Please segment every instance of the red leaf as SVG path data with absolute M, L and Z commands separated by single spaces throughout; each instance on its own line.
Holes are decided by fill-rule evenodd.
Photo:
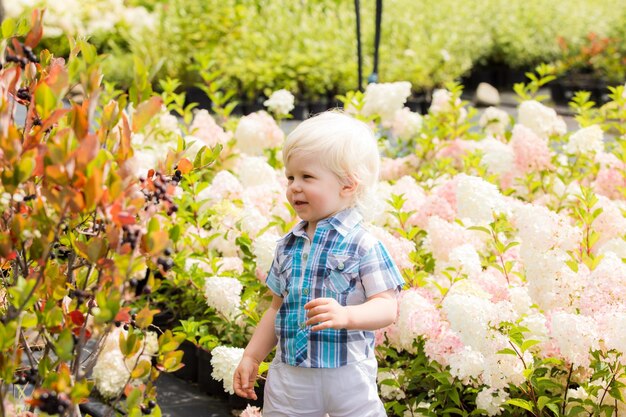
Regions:
M 178 169 L 180 170 L 182 174 L 186 174 L 190 172 L 193 167 L 193 165 L 188 159 L 184 158 L 179 161 L 178 165 Z
M 130 313 L 129 315 L 130 307 L 124 307 L 120 309 L 115 317 L 115 321 L 119 321 L 125 323 L 130 322 L 131 318 Z
M 82 326 L 85 320 L 83 313 L 77 310 L 74 310 L 69 313 L 69 315 L 73 323 L 77 326 Z

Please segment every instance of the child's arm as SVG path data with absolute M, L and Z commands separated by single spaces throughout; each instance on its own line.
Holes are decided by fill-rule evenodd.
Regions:
M 234 389 L 236 394 L 241 397 L 256 400 L 257 398 L 254 389 L 254 384 L 257 377 L 259 365 L 267 356 L 277 343 L 277 339 L 275 335 L 275 321 L 276 315 L 282 304 L 283 300 L 282 298 L 274 294 L 271 305 L 264 314 L 244 352 L 242 359 L 237 368 L 234 375 Z
M 307 315 L 308 319 L 306 325 L 315 325 L 310 330 L 315 331 L 330 328 L 337 329 L 360 330 L 375 330 L 386 327 L 395 321 L 397 314 L 397 302 L 395 294 L 395 290 L 391 289 L 370 297 L 365 303 L 359 305 L 341 306 L 334 298 L 317 298 L 307 303 L 304 307 L 308 311 Z

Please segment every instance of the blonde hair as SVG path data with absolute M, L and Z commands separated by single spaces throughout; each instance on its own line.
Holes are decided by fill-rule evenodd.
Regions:
M 380 158 L 376 139 L 372 130 L 367 124 L 339 111 L 327 111 L 306 120 L 297 126 L 288 136 L 283 148 L 283 159 L 285 166 L 294 154 L 313 154 L 318 157 L 322 165 L 334 173 L 341 183 L 346 184 L 354 181 L 356 185 L 355 199 L 353 203 L 363 214 L 366 203 L 375 191 L 379 176 Z

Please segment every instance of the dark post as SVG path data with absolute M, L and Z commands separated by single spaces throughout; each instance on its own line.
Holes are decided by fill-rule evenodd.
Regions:
M 362 92 L 362 53 L 360 23 L 360 5 L 359 0 L 355 0 L 356 22 L 356 29 L 357 47 L 358 69 L 358 90 Z
M 377 0 L 376 3 L 375 28 L 374 53 L 373 71 L 370 75 L 368 79 L 368 83 L 374 83 L 378 82 L 378 73 L 379 51 L 379 47 L 381 34 L 382 14 L 383 4 L 383 0 Z
M 0 24 L 4 19 L 4 9 L 3 5 L 2 0 L 0 0 Z

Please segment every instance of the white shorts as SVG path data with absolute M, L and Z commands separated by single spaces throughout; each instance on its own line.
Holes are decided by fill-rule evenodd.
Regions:
M 377 373 L 377 362 L 374 357 L 363 361 L 337 368 L 304 368 L 292 366 L 275 360 L 271 363 L 265 385 L 263 413 L 263 417 L 322 417 L 327 414 L 331 417 L 385 417 L 386 413 L 378 394 L 376 381 Z

